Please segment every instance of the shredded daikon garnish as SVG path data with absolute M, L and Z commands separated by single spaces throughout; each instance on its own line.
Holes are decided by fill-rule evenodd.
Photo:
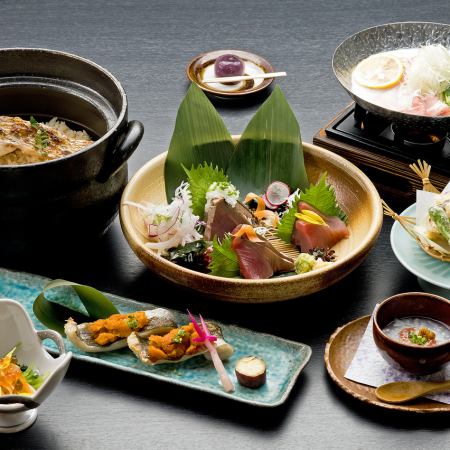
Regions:
M 239 192 L 234 185 L 228 182 L 213 182 L 210 186 L 206 194 L 206 198 L 205 213 L 207 213 L 214 199 L 223 198 L 230 206 L 235 207 L 239 197 Z
M 407 72 L 406 86 L 412 91 L 418 91 L 422 94 L 432 94 L 439 95 L 447 89 L 450 85 L 450 52 L 443 46 L 439 44 L 437 45 L 428 45 L 420 48 L 416 56 L 412 59 L 411 64 Z
M 198 232 L 196 228 L 199 220 L 199 216 L 194 215 L 192 211 L 192 206 L 189 188 L 189 183 L 184 182 L 175 190 L 175 195 L 172 202 L 167 205 L 148 203 L 125 202 L 129 205 L 138 208 L 143 218 L 144 223 L 147 229 L 147 234 L 150 241 L 145 244 L 147 248 L 154 250 L 160 255 L 164 255 L 171 248 L 198 240 L 202 237 Z

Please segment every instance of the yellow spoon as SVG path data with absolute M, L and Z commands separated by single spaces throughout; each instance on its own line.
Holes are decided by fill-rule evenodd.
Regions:
M 440 392 L 450 390 L 450 380 L 440 382 L 413 381 L 409 382 L 396 382 L 388 383 L 378 387 L 375 392 L 378 399 L 388 403 L 401 403 L 423 396 L 427 394 Z

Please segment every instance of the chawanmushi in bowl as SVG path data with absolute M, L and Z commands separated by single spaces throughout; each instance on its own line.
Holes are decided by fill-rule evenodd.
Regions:
M 69 240 L 86 239 L 90 236 L 97 236 L 105 231 L 117 213 L 120 196 L 127 181 L 127 160 L 136 148 L 143 134 L 143 127 L 140 122 L 127 120 L 128 105 L 126 95 L 119 81 L 105 69 L 86 59 L 63 52 L 43 49 L 13 48 L 0 50 L 0 210 L 0 244 L 3 255 L 42 245 L 58 245 Z
M 445 364 L 450 361 L 450 301 L 442 297 L 430 294 L 418 292 L 413 292 L 396 295 L 387 299 L 380 304 L 375 313 L 373 331 L 374 340 L 381 354 L 385 360 L 396 367 L 400 367 L 410 372 L 418 374 L 426 374 L 436 372 Z

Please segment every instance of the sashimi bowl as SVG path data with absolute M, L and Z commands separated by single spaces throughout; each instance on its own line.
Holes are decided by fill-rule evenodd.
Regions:
M 241 303 L 263 303 L 280 301 L 305 296 L 321 290 L 339 281 L 355 269 L 365 258 L 375 243 L 382 226 L 382 210 L 381 203 L 377 190 L 367 176 L 354 165 L 338 155 L 315 145 L 303 143 L 306 168 L 310 182 L 317 182 L 322 174 L 326 172 L 328 181 L 335 188 L 337 200 L 348 216 L 349 237 L 339 242 L 333 249 L 338 257 L 334 263 L 308 273 L 263 279 L 226 278 L 195 271 L 178 265 L 159 255 L 145 246 L 147 241 L 142 231 L 142 218 L 134 209 L 129 206 L 129 202 L 166 203 L 164 168 L 167 153 L 162 153 L 148 162 L 136 173 L 127 186 L 122 197 L 120 209 L 120 217 L 123 232 L 131 248 L 143 263 L 154 273 L 179 285 L 196 291 L 210 298 Z M 240 136 L 235 136 L 233 140 L 238 141 Z

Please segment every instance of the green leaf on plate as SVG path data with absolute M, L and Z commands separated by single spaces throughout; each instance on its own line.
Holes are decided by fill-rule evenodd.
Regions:
M 281 219 L 277 227 L 277 234 L 280 239 L 287 243 L 291 244 L 292 235 L 296 218 L 295 214 L 298 212 L 297 207 L 298 203 L 300 200 L 300 195 L 296 195 L 293 200 L 290 208 L 286 210 Z
M 89 322 L 108 317 L 119 312 L 113 304 L 104 294 L 92 287 L 75 283 L 69 281 L 57 279 L 49 282 L 35 300 L 33 304 L 33 311 L 38 320 L 47 327 L 55 330 L 64 335 L 64 325 L 67 319 L 71 317 L 78 323 Z M 49 301 L 45 296 L 45 292 L 51 289 L 60 287 L 72 287 L 75 291 L 88 314 L 87 315 L 68 307 L 54 301 Z
M 196 169 L 194 166 L 189 170 L 182 166 L 187 175 L 190 186 L 189 188 L 191 193 L 192 207 L 193 213 L 203 218 L 205 213 L 206 195 L 207 192 L 212 183 L 217 182 L 228 182 L 228 178 L 223 171 L 223 169 L 221 169 L 205 162 L 201 165 L 198 165 Z
M 172 199 L 175 190 L 186 177 L 182 165 L 186 167 L 195 167 L 206 162 L 226 171 L 231 156 L 235 148 L 231 136 L 219 114 L 204 93 L 196 84 L 192 83 L 185 97 L 178 110 L 175 127 L 170 144 L 165 164 L 165 183 L 167 199 Z
M 309 185 L 304 164 L 304 158 L 299 125 L 294 114 L 286 100 L 280 88 L 277 86 L 270 96 L 258 110 L 243 133 L 229 164 L 227 174 L 230 180 L 239 190 L 244 195 L 249 192 L 264 193 L 271 182 L 280 180 L 290 186 L 293 190 L 298 188 L 304 189 Z
M 213 243 L 213 250 L 211 254 L 211 261 L 208 268 L 211 270 L 211 274 L 213 275 L 231 278 L 240 276 L 240 268 L 237 255 L 232 248 L 232 236 L 228 234 L 223 238 L 221 244 L 215 236 Z
M 336 199 L 336 194 L 333 186 L 329 185 L 326 180 L 327 174 L 323 172 L 317 184 L 311 184 L 309 188 L 305 190 L 305 192 L 301 194 L 301 200 L 308 203 L 324 214 L 330 216 L 336 216 L 345 222 L 347 222 L 348 218 L 344 211 L 339 206 Z

